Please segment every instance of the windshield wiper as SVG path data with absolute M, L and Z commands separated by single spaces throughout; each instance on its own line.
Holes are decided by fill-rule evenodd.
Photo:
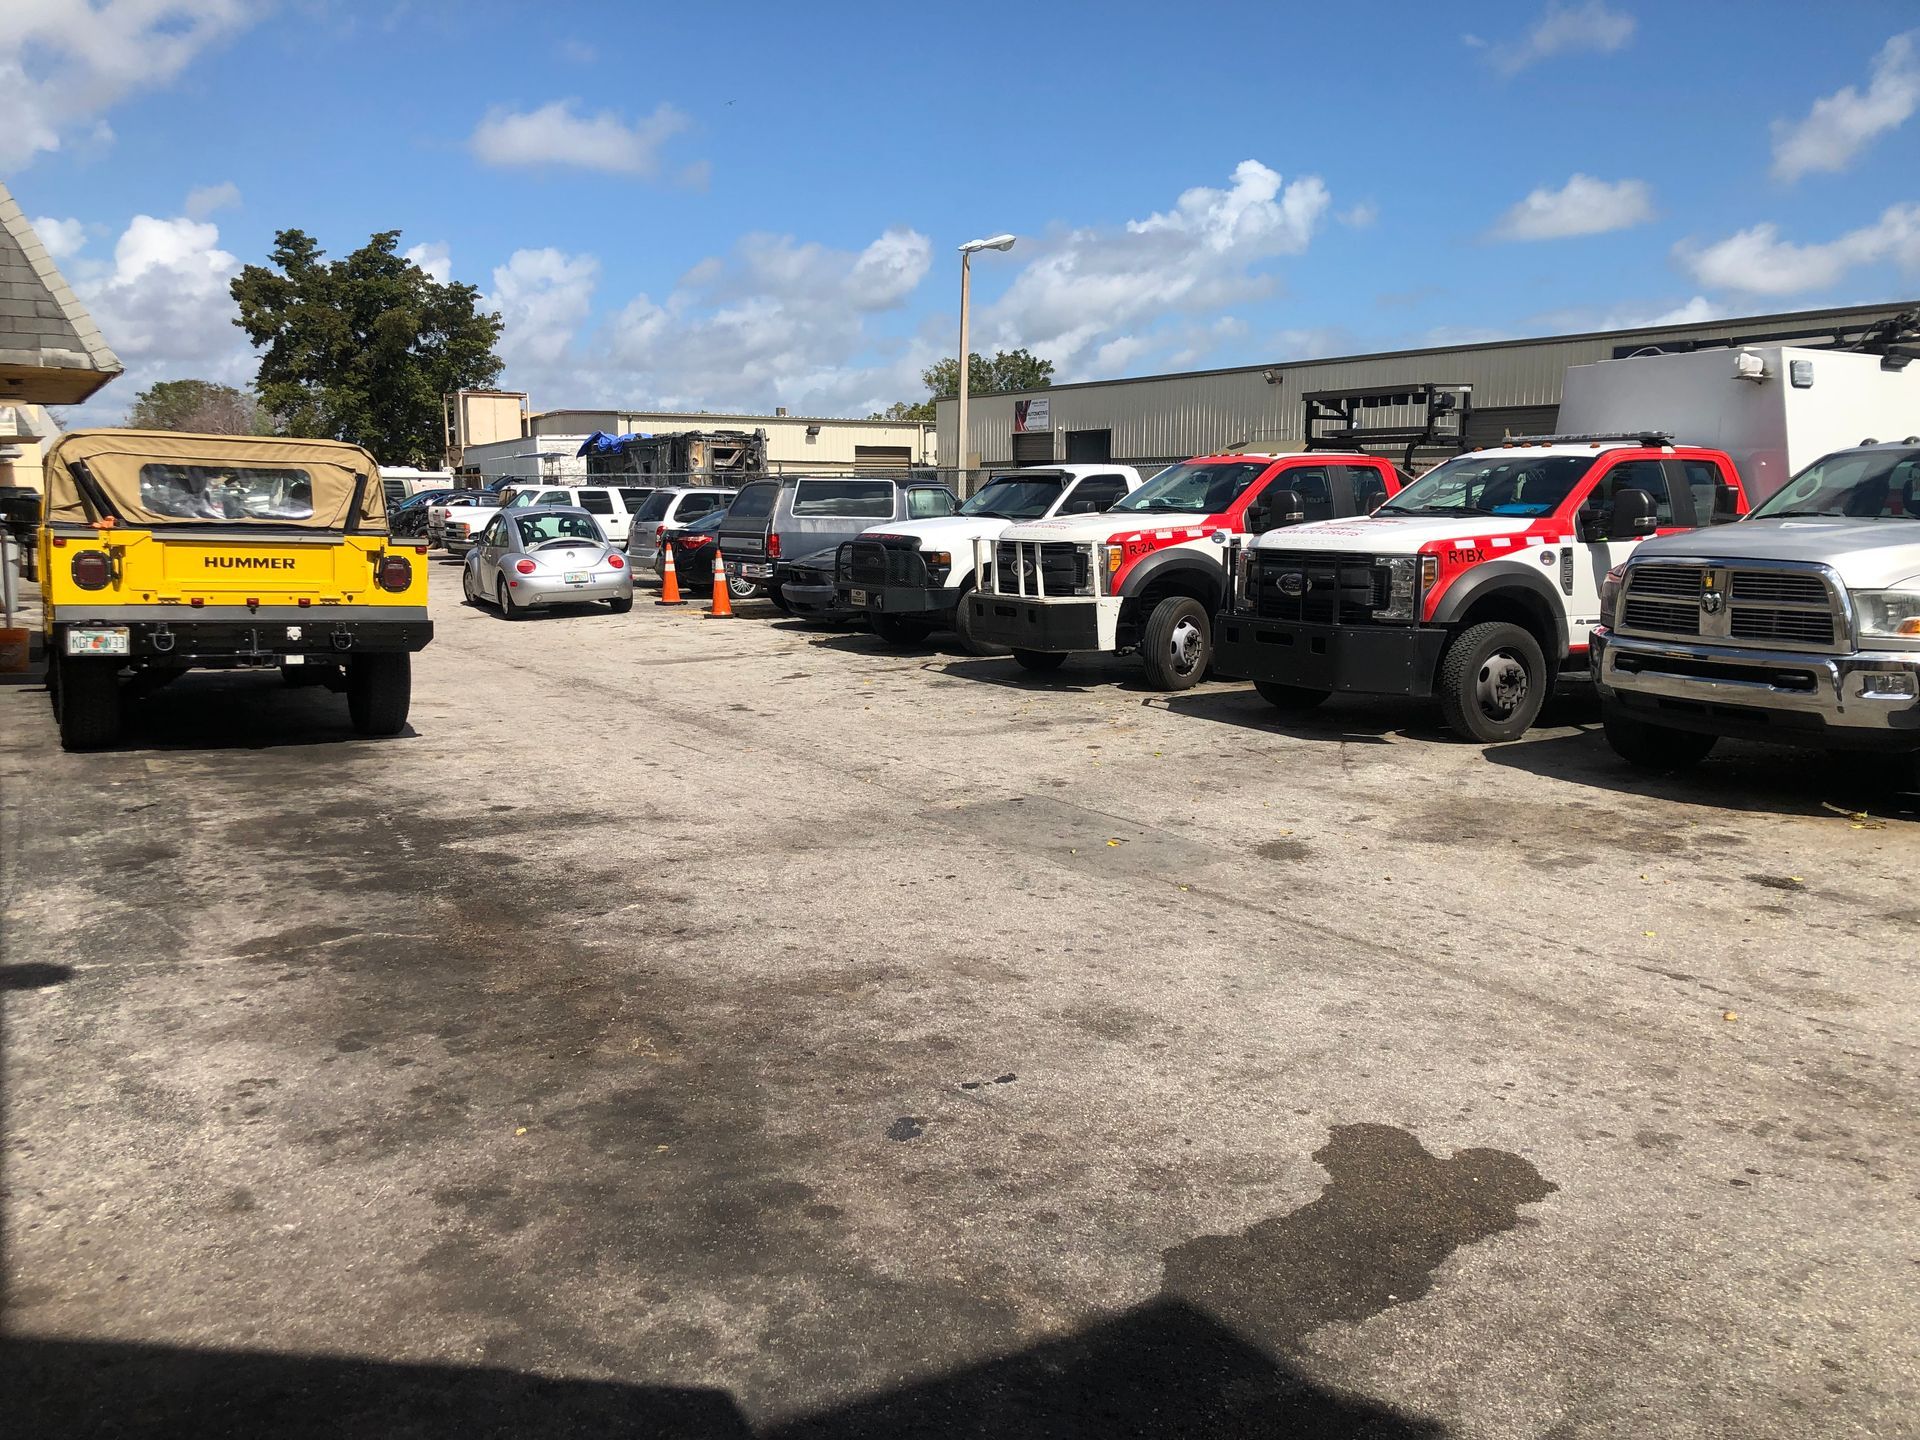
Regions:
M 1750 517 L 1754 519 L 1807 518 L 1868 518 L 1866 517 L 1849 517 L 1840 512 L 1809 511 L 1803 510 L 1783 510 Z
M 1396 506 L 1389 504 L 1381 507 L 1375 514 L 1390 511 L 1394 513 L 1414 515 L 1458 516 L 1491 514 L 1471 506 L 1427 506 L 1416 509 Z

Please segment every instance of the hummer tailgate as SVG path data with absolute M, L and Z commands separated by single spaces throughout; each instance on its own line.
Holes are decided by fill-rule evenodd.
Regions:
M 347 590 L 367 590 L 371 581 L 371 567 L 367 551 L 335 541 L 315 543 L 249 538 L 241 543 L 155 536 L 151 543 L 161 552 L 161 587 L 199 594 L 230 594 L 258 595 L 262 590 L 334 599 Z

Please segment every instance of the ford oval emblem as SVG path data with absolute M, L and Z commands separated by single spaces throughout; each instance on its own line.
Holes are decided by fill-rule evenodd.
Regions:
M 1277 585 L 1282 594 L 1292 598 L 1297 598 L 1303 595 L 1310 587 L 1311 582 L 1307 576 L 1298 572 L 1287 572 L 1279 578 Z

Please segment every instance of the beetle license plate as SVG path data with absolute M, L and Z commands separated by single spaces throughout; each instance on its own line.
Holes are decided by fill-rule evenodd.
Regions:
M 129 630 L 124 627 L 106 628 L 73 628 L 66 631 L 66 655 L 106 655 L 123 656 L 129 654 Z
M 868 603 L 868 592 L 863 589 L 851 589 L 850 594 L 851 604 L 857 607 L 865 607 Z
M 591 582 L 591 572 L 581 571 L 565 572 L 564 579 L 566 584 L 583 585 Z

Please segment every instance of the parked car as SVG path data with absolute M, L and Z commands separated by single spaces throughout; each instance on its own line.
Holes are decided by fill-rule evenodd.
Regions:
M 719 533 L 729 587 L 738 599 L 764 592 L 782 609 L 780 564 L 783 557 L 810 556 L 824 548 L 834 548 L 868 529 L 887 522 L 929 519 L 953 514 L 958 504 L 950 489 L 933 482 L 874 476 L 840 476 L 832 477 L 776 477 L 743 485 Z
M 418 536 L 425 534 L 431 506 L 448 501 L 460 492 L 443 488 L 417 492 L 389 510 L 390 532 L 395 535 Z
M 1135 468 L 1109 464 L 1074 464 L 997 473 L 950 517 L 878 526 L 839 547 L 836 582 L 844 606 L 867 611 L 873 631 L 891 644 L 915 644 L 937 628 L 956 628 L 965 647 L 975 654 L 993 653 L 994 647 L 975 639 L 966 600 L 976 587 L 986 545 L 1014 524 L 1103 512 L 1143 483 Z
M 493 602 L 507 619 L 520 619 L 533 608 L 601 601 L 615 614 L 630 610 L 633 603 L 632 572 L 618 548 L 608 540 L 591 514 L 579 507 L 535 505 L 502 510 L 490 521 L 467 556 L 463 572 L 463 589 L 469 603 Z
M 633 514 L 625 548 L 628 559 L 636 569 L 644 565 L 658 570 L 662 567 L 661 547 L 667 535 L 724 509 L 737 492 L 731 488 L 709 487 L 667 487 L 653 492 Z
M 509 487 L 498 492 L 467 490 L 456 492 L 429 506 L 426 531 L 429 546 L 445 548 L 452 553 L 463 553 L 468 533 L 477 533 L 506 500 L 516 492 Z M 457 535 L 461 542 L 459 550 L 449 543 L 449 535 Z
M 695 593 L 703 593 L 710 584 L 713 559 L 721 525 L 727 513 L 720 509 L 701 520 L 669 533 L 664 542 L 671 547 L 679 580 L 683 588 Z M 663 551 L 655 559 L 656 576 L 664 574 Z
M 1592 646 L 1607 738 L 1620 757 L 1641 768 L 1669 771 L 1699 763 L 1723 735 L 1872 755 L 1879 778 L 1893 790 L 1920 789 L 1920 435 L 1897 442 L 1861 445 L 1817 460 L 1739 523 L 1646 542 L 1605 578 Z
M 837 586 L 838 547 L 815 551 L 809 555 L 779 562 L 779 609 L 797 617 L 816 621 L 835 622 L 863 617 L 867 608 L 855 605 Z
M 1330 516 L 1363 516 L 1400 488 L 1400 475 L 1386 460 L 1362 453 L 1314 451 L 1292 454 L 1226 453 L 1195 458 L 1169 467 L 1101 513 L 1013 525 L 994 541 L 990 576 L 969 599 L 971 634 L 981 643 L 1009 646 L 1021 667 L 1036 671 L 1054 670 L 1074 651 L 1139 652 L 1148 682 L 1157 690 L 1187 690 L 1205 675 L 1213 658 L 1215 615 L 1228 591 L 1228 540 Z

